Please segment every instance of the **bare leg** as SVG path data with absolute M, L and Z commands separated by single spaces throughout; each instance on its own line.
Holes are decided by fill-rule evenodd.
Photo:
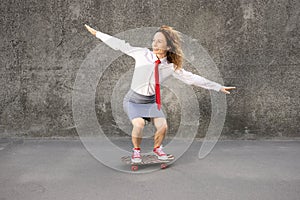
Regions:
M 140 147 L 142 140 L 142 132 L 145 125 L 145 122 L 143 118 L 136 118 L 132 120 L 133 129 L 132 132 L 132 143 L 135 149 L 136 148 L 140 148 Z
M 159 147 L 162 143 L 165 137 L 167 129 L 167 123 L 165 118 L 154 118 L 154 124 L 156 128 L 156 132 L 154 138 L 154 148 L 157 147 Z

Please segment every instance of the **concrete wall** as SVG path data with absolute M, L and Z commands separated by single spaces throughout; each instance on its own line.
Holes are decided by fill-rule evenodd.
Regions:
M 77 134 L 72 117 L 72 89 L 77 71 L 89 52 L 102 42 L 91 36 L 82 26 L 87 23 L 99 30 L 112 35 L 138 27 L 156 27 L 166 24 L 191 37 L 199 40 L 212 57 L 219 69 L 226 85 L 233 85 L 239 88 L 227 97 L 228 110 L 226 120 L 222 134 L 226 136 L 242 137 L 246 135 L 259 136 L 299 136 L 300 124 L 299 109 L 300 39 L 299 35 L 300 27 L 300 2 L 296 0 L 160 0 L 80 0 L 69 1 L 63 0 L 9 0 L 3 0 L 0 4 L 0 18 L 1 22 L 0 41 L 1 48 L 0 61 L 0 132 L 1 136 L 71 136 Z M 98 91 L 103 91 L 96 101 L 99 122 L 110 130 L 110 134 L 121 135 L 124 134 L 115 127 L 110 105 L 111 86 L 123 72 L 131 67 L 126 62 L 133 64 L 133 59 L 123 56 L 111 65 L 111 69 L 118 67 L 116 73 L 106 73 L 107 79 L 99 83 Z M 208 126 L 210 113 L 210 96 L 208 91 L 194 87 L 197 92 L 202 116 L 198 136 L 203 136 Z M 169 120 L 170 133 L 176 131 L 179 121 L 172 116 Z

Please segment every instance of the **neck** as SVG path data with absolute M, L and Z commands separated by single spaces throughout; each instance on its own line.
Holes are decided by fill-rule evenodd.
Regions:
M 166 54 L 156 54 L 156 55 L 158 59 L 162 59 L 162 58 L 166 57 Z

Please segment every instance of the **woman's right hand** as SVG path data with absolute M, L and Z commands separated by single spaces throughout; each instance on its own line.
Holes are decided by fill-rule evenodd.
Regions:
M 93 35 L 95 36 L 97 32 L 96 30 L 85 24 L 86 29 Z

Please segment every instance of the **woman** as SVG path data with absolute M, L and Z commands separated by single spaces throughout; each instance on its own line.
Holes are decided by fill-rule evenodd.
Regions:
M 182 68 L 183 56 L 180 44 L 181 41 L 179 33 L 170 26 L 163 25 L 157 30 L 153 38 L 152 45 L 152 51 L 147 48 L 133 47 L 124 41 L 101 32 L 95 30 L 87 25 L 84 25 L 90 33 L 98 38 L 115 50 L 119 50 L 135 59 L 135 68 L 131 84 L 131 88 L 123 100 L 123 107 L 129 118 L 133 126 L 132 133 L 133 153 L 131 159 L 134 163 L 142 162 L 140 145 L 142 140 L 142 131 L 145 125 L 146 120 L 153 122 L 156 128 L 156 132 L 154 136 L 154 147 L 153 152 L 159 159 L 164 160 L 168 159 L 167 154 L 162 150 L 162 145 L 167 129 L 167 124 L 164 113 L 160 108 L 161 107 L 160 96 L 160 84 L 169 77 L 172 76 L 182 81 L 187 84 L 197 86 L 222 92 L 226 94 L 230 94 L 229 90 L 235 89 L 235 87 L 225 87 L 217 83 L 211 81 L 187 71 Z

